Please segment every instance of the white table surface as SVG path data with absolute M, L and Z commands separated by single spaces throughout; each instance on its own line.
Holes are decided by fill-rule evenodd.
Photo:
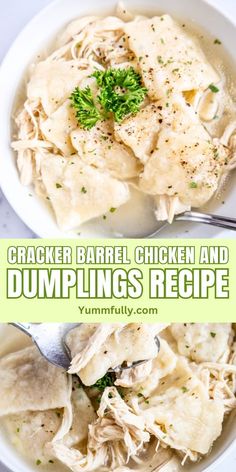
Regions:
M 0 0 L 5 6 L 1 9 L 0 28 L 0 61 L 2 60 L 7 50 L 18 33 L 30 19 L 32 16 L 45 6 L 50 3 L 51 0 Z M 35 237 L 31 230 L 27 228 L 21 220 L 17 216 L 4 197 L 0 188 L 0 238 L 30 238 Z M 224 472 L 222 471 L 232 472 L 236 472 L 236 448 L 222 463 L 222 464 L 214 469 L 214 472 Z M 212 4 L 216 5 L 221 9 L 235 17 L 236 15 L 236 0 L 207 0 Z M 6 472 L 6 468 L 0 465 L 0 472 Z

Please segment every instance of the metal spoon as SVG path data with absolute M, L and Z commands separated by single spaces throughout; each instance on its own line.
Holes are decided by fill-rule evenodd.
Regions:
M 79 327 L 82 323 L 9 323 L 23 332 L 30 337 L 39 350 L 43 357 L 49 362 L 59 367 L 62 367 L 67 370 L 69 369 L 71 361 L 71 355 L 70 351 L 65 342 L 65 339 L 68 333 L 75 328 Z
M 71 353 L 66 343 L 66 335 L 72 330 L 80 326 L 83 323 L 10 323 L 10 324 L 23 332 L 30 337 L 39 350 L 43 357 L 49 362 L 57 366 L 68 370 L 71 363 Z M 149 360 L 141 360 L 132 363 L 132 364 L 124 366 L 118 366 L 112 369 L 109 369 L 109 372 L 118 372 L 135 367 Z M 160 343 L 158 338 L 156 335 L 155 340 L 157 347 L 157 354 L 160 349 Z
M 236 218 L 229 217 L 211 214 L 197 212 L 191 211 L 187 211 L 174 217 L 174 221 L 185 221 L 201 223 L 236 231 Z M 148 238 L 153 238 L 166 227 L 170 224 L 165 222 L 160 224 L 156 231 L 144 237 Z

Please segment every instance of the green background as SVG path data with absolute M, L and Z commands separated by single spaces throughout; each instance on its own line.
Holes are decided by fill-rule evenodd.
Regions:
M 158 239 L 152 240 L 64 240 L 8 240 L 0 240 L 0 321 L 5 322 L 11 321 L 52 322 L 66 321 L 99 322 L 131 322 L 135 321 L 152 322 L 230 322 L 236 321 L 236 245 L 234 240 L 203 240 L 165 240 Z M 213 290 L 209 299 L 149 299 L 149 268 L 163 268 L 163 266 L 155 264 L 151 265 L 137 265 L 132 261 L 130 266 L 120 265 L 87 265 L 86 270 L 93 268 L 121 267 L 129 269 L 136 267 L 143 270 L 144 277 L 143 282 L 144 292 L 142 297 L 138 299 L 100 299 L 92 300 L 86 299 L 80 300 L 76 298 L 75 290 L 72 290 L 70 299 L 26 299 L 22 297 L 18 299 L 6 299 L 6 268 L 43 268 L 42 265 L 15 266 L 7 264 L 7 254 L 8 246 L 60 246 L 64 245 L 72 247 L 75 255 L 76 246 L 102 246 L 106 245 L 113 246 L 128 245 L 129 257 L 132 258 L 135 246 L 139 245 L 178 246 L 195 246 L 197 257 L 201 246 L 227 246 L 229 250 L 229 263 L 222 265 L 199 265 L 197 261 L 196 265 L 164 265 L 165 268 L 185 267 L 192 268 L 220 267 L 229 269 L 229 299 L 215 299 Z M 97 307 L 104 308 L 113 306 L 118 307 L 126 306 L 134 308 L 134 313 L 129 317 L 125 314 L 93 314 L 81 315 L 78 306 L 85 306 L 89 308 Z M 135 308 L 148 308 L 154 307 L 158 309 L 158 314 L 135 314 Z M 70 266 L 55 265 L 51 266 L 43 266 L 49 268 L 82 268 L 74 263 Z

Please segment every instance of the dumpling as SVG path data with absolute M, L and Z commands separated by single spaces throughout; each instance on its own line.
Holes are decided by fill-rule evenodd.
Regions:
M 85 323 L 80 325 L 80 327 L 76 328 L 69 333 L 67 337 L 66 341 L 71 353 L 72 361 L 70 371 L 76 369 L 75 372 L 85 367 L 96 354 L 102 347 L 106 341 L 109 336 L 117 330 L 121 329 L 125 325 L 116 323 L 110 324 L 89 324 Z
M 82 69 L 76 60 L 66 61 L 62 60 L 58 61 L 48 61 L 46 60 L 35 65 L 32 71 L 31 78 L 27 87 L 27 95 L 30 100 L 37 100 L 42 102 L 43 108 L 46 114 L 49 116 L 59 108 L 71 94 L 71 93 L 81 81 L 92 73 L 92 69 Z
M 63 438 L 63 443 L 68 447 L 72 447 L 81 443 L 85 440 L 87 440 L 89 429 L 89 425 L 95 421 L 97 417 L 91 402 L 89 398 L 85 392 L 78 378 L 74 377 L 73 379 L 72 386 L 71 405 L 72 403 L 72 416 L 73 420 L 68 432 Z
M 101 172 L 93 167 L 85 164 L 76 156 L 66 159 L 49 153 L 46 158 L 42 160 L 41 167 L 42 181 L 45 187 L 46 191 L 56 215 L 57 221 L 60 228 L 65 231 L 73 229 L 77 227 L 86 221 L 101 216 L 110 211 L 111 208 L 116 208 L 127 202 L 129 198 L 129 190 L 128 185 L 115 179 L 105 172 Z
M 232 328 L 230 323 L 184 323 L 177 324 L 173 323 L 169 328 L 172 335 L 176 341 L 179 354 L 187 357 L 196 362 L 228 362 L 228 359 L 230 351 L 230 347 L 232 340 Z
M 56 408 L 64 408 L 68 403 L 68 399 L 70 396 L 70 383 L 67 378 L 67 375 L 65 371 L 47 362 L 42 356 L 36 347 L 32 346 L 8 355 L 0 359 L 0 383 L 1 387 L 0 406 L 0 416 L 17 413 L 28 410 L 35 411 L 39 410 L 41 411 Z
M 111 121 L 99 122 L 95 127 L 88 131 L 78 127 L 78 129 L 72 132 L 71 139 L 73 146 L 77 151 L 81 159 L 88 164 L 92 165 L 99 169 L 107 171 L 116 178 L 120 180 L 130 179 L 138 176 L 141 170 L 141 166 L 139 162 L 135 157 L 131 149 L 115 139 L 113 125 Z
M 148 90 L 149 95 L 153 100 L 164 97 L 168 99 L 168 94 L 174 90 L 179 92 L 190 91 L 204 91 L 211 83 L 215 83 L 219 81 L 219 76 L 213 68 L 208 62 L 199 45 L 168 15 L 143 20 L 138 23 L 134 22 L 127 23 L 123 28 L 128 38 L 129 46 L 139 60 L 139 63 L 143 80 Z
M 171 197 L 178 197 L 181 204 L 188 207 L 198 207 L 203 205 L 212 197 L 218 186 L 219 180 L 230 158 L 229 150 L 225 147 L 217 140 L 213 140 L 199 121 L 193 109 L 186 104 L 183 98 L 179 96 L 175 96 L 168 101 L 168 108 L 162 100 L 161 104 L 163 111 L 162 121 L 157 141 L 156 146 L 144 167 L 144 171 L 140 178 L 140 187 L 143 192 L 155 195 L 167 195 Z
M 139 158 L 141 162 L 145 163 L 149 157 L 152 150 L 155 149 L 159 131 L 160 129 L 160 124 L 163 120 L 162 113 L 163 115 L 163 106 L 157 102 L 154 102 L 142 108 L 136 115 L 133 115 L 125 119 L 120 123 L 115 123 L 115 134 L 118 139 L 131 148 L 135 155 L 135 156 Z
M 139 412 L 145 419 L 146 429 L 170 446 L 185 453 L 190 452 L 204 454 L 208 453 L 213 443 L 221 433 L 224 414 L 224 405 L 222 400 L 210 400 L 208 396 L 208 391 L 204 385 L 193 372 L 188 365 L 186 360 L 179 358 L 175 369 L 171 374 L 164 378 L 155 392 L 155 395 L 141 401 Z
M 168 344 L 164 339 L 160 339 L 160 350 L 156 358 L 151 361 L 136 367 L 122 372 L 116 381 L 114 385 L 130 388 L 141 393 L 145 397 L 149 396 L 158 387 L 160 380 L 170 374 L 175 369 L 177 361 L 177 357 Z
M 96 381 L 104 376 L 110 368 L 114 368 L 120 365 L 125 361 L 129 363 L 141 360 L 148 360 L 157 356 L 157 346 L 154 338 L 160 328 L 152 325 L 140 324 L 129 324 L 122 328 L 114 330 L 114 332 L 103 338 L 104 342 L 98 346 L 94 347 L 94 355 L 87 358 L 85 362 L 85 355 L 83 351 L 79 353 L 73 359 L 69 373 L 77 373 L 85 385 L 93 385 Z M 90 339 L 91 346 L 94 346 L 94 337 Z M 109 329 L 109 325 L 105 325 L 105 329 Z M 97 339 L 101 339 L 100 335 Z M 88 344 L 87 350 L 90 348 Z
M 78 123 L 73 109 L 70 105 L 70 101 L 66 101 L 63 105 L 58 108 L 49 118 L 41 123 L 41 130 L 46 140 L 50 142 L 60 150 L 66 156 L 73 154 L 75 151 L 71 141 L 71 135 L 72 131 L 78 127 Z
M 36 463 L 44 465 L 55 463 L 55 457 L 47 450 L 46 446 L 48 442 L 51 442 L 59 429 L 61 424 L 63 414 L 63 410 L 48 410 L 44 411 L 26 411 L 4 418 L 4 425 L 13 445 L 16 447 L 19 452 Z

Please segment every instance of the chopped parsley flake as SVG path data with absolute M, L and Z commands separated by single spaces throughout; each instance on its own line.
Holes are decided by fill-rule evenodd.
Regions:
M 38 459 L 36 462 L 37 467 L 38 466 L 42 463 L 41 460 Z
M 62 185 L 58 183 L 56 183 L 56 187 L 57 189 L 61 189 L 62 187 Z
M 219 153 L 217 147 L 214 147 L 213 149 L 214 159 L 220 158 L 219 157 Z
M 106 387 L 110 387 L 114 385 L 114 383 L 115 379 L 114 374 L 110 373 L 106 373 L 105 376 L 98 380 L 97 381 L 92 387 L 97 388 L 98 390 L 102 392 L 104 391 Z
M 96 105 L 95 101 L 93 97 L 92 92 L 89 86 L 84 89 L 79 89 L 77 86 L 70 97 L 72 107 L 76 110 L 76 117 L 78 121 L 82 128 L 90 130 L 100 120 L 104 118 L 102 114 Z
M 223 43 L 218 39 L 217 38 L 214 40 L 214 44 L 216 44 L 220 45 Z
M 192 188 L 197 188 L 197 186 L 198 186 L 196 182 L 192 181 L 194 182 L 190 182 L 189 187 Z
M 214 93 L 218 93 L 219 92 L 219 88 L 213 84 L 210 84 L 208 88 Z
M 87 192 L 86 188 L 84 187 L 81 188 L 81 193 L 86 194 Z
M 188 392 L 188 389 L 184 386 L 182 387 L 181 388 L 182 392 L 184 393 Z
M 107 70 L 103 71 L 98 70 L 91 75 L 96 78 L 97 84 L 100 89 L 98 99 L 105 112 L 105 118 L 107 113 L 112 113 L 116 122 L 121 122 L 128 114 L 136 114 L 139 110 L 142 103 L 147 93 L 147 89 L 142 84 L 142 78 L 140 74 L 135 71 L 133 67 L 130 67 L 126 69 L 115 69 L 111 68 Z
M 115 209 L 117 208 L 111 207 L 109 211 L 111 212 L 109 213 L 113 213 L 117 210 Z
M 210 334 L 212 338 L 215 338 L 216 337 L 216 333 L 215 332 L 211 332 Z

